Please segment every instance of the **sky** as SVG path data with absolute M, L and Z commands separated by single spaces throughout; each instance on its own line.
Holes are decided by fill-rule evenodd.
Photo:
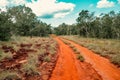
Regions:
M 34 14 L 35 13 L 37 15 L 38 19 L 40 19 L 42 21 L 52 25 L 53 27 L 57 27 L 59 25 L 63 23 L 69 24 L 73 24 L 76 23 L 76 20 L 78 16 L 78 13 L 82 10 L 89 10 L 91 12 L 95 12 L 95 15 L 98 16 L 102 13 L 107 13 L 113 10 L 116 12 L 119 12 L 120 10 L 120 0 L 0 0 L 0 8 L 2 11 L 6 11 L 6 7 L 9 7 L 21 5 L 25 5 L 27 7 L 31 8 Z

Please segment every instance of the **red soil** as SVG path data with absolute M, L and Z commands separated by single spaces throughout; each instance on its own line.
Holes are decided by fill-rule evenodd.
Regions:
M 60 48 L 59 53 L 59 57 L 55 68 L 50 79 L 51 80 L 102 80 L 100 74 L 99 76 L 95 70 L 94 70 L 90 64 L 85 62 L 81 62 L 78 60 L 77 59 L 72 49 L 67 45 L 62 42 L 59 38 L 55 38 L 55 39 L 58 43 Z
M 103 80 L 120 80 L 120 69 L 119 69 L 115 66 L 112 64 L 111 64 L 109 60 L 94 53 L 86 48 L 79 45 L 71 41 L 67 40 L 65 40 L 71 43 L 72 44 L 81 51 L 81 55 L 83 55 L 85 59 L 86 62 L 90 63 L 95 70 L 100 74 Z

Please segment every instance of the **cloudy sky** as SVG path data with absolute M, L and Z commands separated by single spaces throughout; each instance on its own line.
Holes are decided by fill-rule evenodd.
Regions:
M 120 11 L 120 0 L 0 0 L 0 9 L 4 11 L 6 10 L 6 7 L 10 7 L 20 5 L 24 5 L 32 9 L 32 10 L 38 17 L 38 18 L 44 22 L 49 23 L 47 24 L 52 24 L 52 26 L 57 26 L 62 23 L 72 24 L 76 22 L 76 18 L 78 17 L 78 13 L 82 10 L 85 9 L 86 11 L 86 9 L 92 12 L 95 12 L 95 15 L 99 15 L 101 13 L 106 13 L 112 10 L 114 10 L 116 12 Z

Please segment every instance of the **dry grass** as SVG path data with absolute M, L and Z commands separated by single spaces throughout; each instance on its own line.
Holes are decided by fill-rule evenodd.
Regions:
M 89 38 L 85 38 L 77 36 L 62 36 L 62 37 L 73 41 L 81 45 L 82 46 L 86 47 L 91 50 L 100 55 L 104 57 L 110 58 L 111 62 L 115 63 L 119 65 L 120 65 L 120 58 L 117 57 L 120 55 L 120 40 L 108 39 L 103 39 Z
M 11 59 L 13 55 L 12 54 L 11 52 L 5 53 L 3 52 L 2 47 L 4 45 L 10 47 L 8 46 L 12 46 L 12 48 L 16 51 L 17 51 L 21 48 L 24 48 L 26 50 L 34 50 L 32 53 L 32 51 L 27 53 L 28 55 L 28 57 L 26 57 L 26 62 L 21 64 L 20 72 L 21 70 L 22 72 L 22 74 L 28 75 L 32 75 L 32 76 L 36 75 L 40 75 L 40 72 L 42 71 L 38 70 L 38 66 L 39 68 L 41 64 L 45 62 L 50 62 L 52 57 L 54 57 L 53 55 L 57 53 L 57 42 L 51 38 L 49 37 L 31 37 L 33 38 L 27 37 L 23 37 L 17 36 L 19 37 L 13 36 L 12 40 L 8 42 L 6 42 L 0 41 L 0 60 L 9 59 Z M 9 74 L 7 73 L 9 72 L 4 72 L 4 70 L 0 72 L 0 80 L 9 80 L 7 79 L 12 80 L 17 80 L 13 75 L 11 72 L 11 74 Z M 20 48 L 21 44 L 32 44 L 32 46 L 29 46 L 21 47 Z M 12 76 L 10 75 L 12 74 L 13 78 L 11 79 L 9 79 L 7 76 L 6 78 L 7 75 L 10 76 L 8 75 Z M 3 74 L 6 74 L 6 76 L 5 75 Z
M 9 51 L 9 53 L 5 53 L 1 51 L 0 52 L 0 61 L 4 59 L 12 59 L 12 55 L 13 56 Z
M 77 57 L 77 59 L 81 61 L 82 62 L 85 60 L 83 56 L 80 54 L 78 54 Z
M 8 71 L 4 71 L 0 72 L 0 80 L 21 80 L 20 76 L 15 72 L 10 71 L 6 70 Z

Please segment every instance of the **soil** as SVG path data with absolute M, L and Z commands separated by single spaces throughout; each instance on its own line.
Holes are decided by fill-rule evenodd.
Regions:
M 55 68 L 50 79 L 51 80 L 102 80 L 101 76 L 97 73 L 97 71 L 91 66 L 92 65 L 86 62 L 81 62 L 78 60 L 77 59 L 74 52 L 73 51 L 69 46 L 65 44 L 57 37 L 54 39 L 58 42 L 60 49 L 58 55 L 59 53 L 59 57 Z
M 75 42 L 70 41 L 66 39 L 63 40 L 65 40 L 72 44 L 73 45 L 78 49 L 80 50 L 81 54 L 85 59 L 85 62 L 89 63 L 95 70 L 96 71 L 97 71 L 99 75 L 100 75 L 103 80 L 120 80 L 120 69 L 116 67 L 116 66 L 111 63 L 110 62 L 109 60 L 105 58 L 100 56 L 101 55 L 98 55 L 86 48 L 81 46 L 80 45 L 75 43 Z M 59 38 L 58 39 L 59 41 Z
M 82 61 L 78 60 L 76 55 L 75 52 L 58 37 L 54 37 L 54 38 L 58 43 L 57 50 L 58 48 L 57 54 L 53 55 L 50 54 L 47 47 L 50 46 L 45 47 L 46 49 L 46 53 L 43 55 L 39 56 L 39 63 L 37 67 L 40 73 L 40 75 L 34 75 L 32 76 L 26 75 L 22 72 L 19 70 L 21 69 L 21 65 L 27 62 L 27 58 L 29 53 L 32 52 L 36 52 L 36 50 L 29 48 L 34 44 L 23 44 L 19 45 L 19 47 L 18 51 L 16 51 L 11 47 L 6 46 L 2 46 L 1 50 L 2 49 L 5 52 L 10 52 L 13 54 L 13 58 L 11 59 L 5 59 L 1 61 L 0 62 L 0 70 L 18 70 L 20 74 L 21 76 L 22 74 L 22 79 L 20 80 L 120 80 L 120 69 L 119 69 L 115 66 L 107 59 L 98 55 L 84 47 L 80 46 L 80 45 L 68 40 L 64 39 L 65 40 L 73 45 L 79 50 L 81 55 L 85 58 L 85 61 L 81 62 Z M 46 62 L 42 59 L 46 56 L 51 56 L 51 58 L 50 62 Z M 41 44 L 40 45 L 37 41 L 36 44 L 35 48 L 40 48 Z M 25 48 L 26 47 L 28 48 Z

